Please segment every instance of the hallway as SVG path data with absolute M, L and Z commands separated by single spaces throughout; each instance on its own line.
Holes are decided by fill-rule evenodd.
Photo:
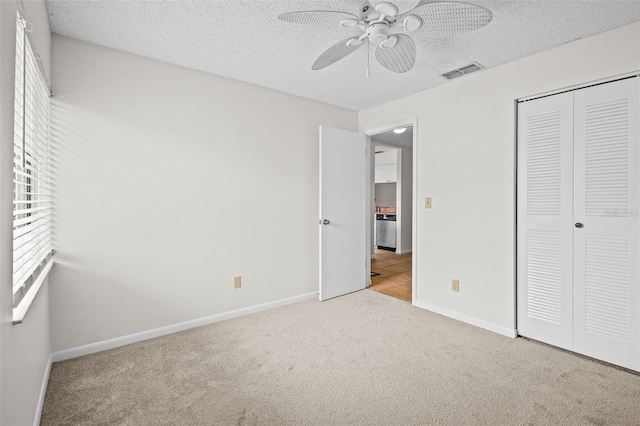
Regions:
M 411 303 L 412 299 L 412 253 L 399 255 L 391 251 L 376 249 L 375 253 L 376 259 L 371 260 L 371 269 L 372 273 L 371 282 L 369 289 L 407 302 Z M 380 275 L 374 275 L 375 272 Z

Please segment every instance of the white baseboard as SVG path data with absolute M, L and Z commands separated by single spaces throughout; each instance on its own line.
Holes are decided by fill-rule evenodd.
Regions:
M 517 337 L 517 330 L 507 328 L 491 323 L 454 311 L 424 302 L 416 301 L 415 306 L 425 309 L 438 314 L 470 324 L 511 338 Z
M 34 426 L 39 426 L 45 399 L 47 389 L 53 360 L 53 355 L 50 355 L 49 357 L 47 366 L 44 374 L 40 392 L 34 420 Z
M 226 320 L 279 307 L 319 298 L 317 292 L 310 293 L 278 300 L 223 313 L 171 325 L 163 327 L 103 341 L 61 351 L 52 354 L 52 362 L 56 362 L 78 357 L 150 339 Z
M 398 250 L 400 249 L 396 250 L 396 254 L 405 254 L 412 253 L 412 249 Z

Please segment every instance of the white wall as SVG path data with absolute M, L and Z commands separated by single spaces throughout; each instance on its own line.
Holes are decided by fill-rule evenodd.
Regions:
M 318 291 L 318 137 L 320 124 L 357 131 L 356 112 L 66 38 L 53 37 L 54 133 L 58 191 L 56 236 L 57 264 L 51 278 L 52 347 L 59 351 L 263 303 Z M 242 275 L 242 289 L 233 289 L 233 276 Z
M 432 209 L 419 208 L 417 222 L 417 248 L 419 255 L 417 292 L 419 304 L 456 316 L 462 317 L 501 332 L 510 333 L 515 325 L 515 99 L 640 69 L 640 23 L 634 23 L 611 31 L 563 45 L 557 48 L 450 82 L 436 88 L 359 112 L 359 126 L 362 131 L 418 116 L 418 177 L 417 198 L 422 207 L 424 197 L 432 197 Z M 460 293 L 451 292 L 452 278 L 460 279 Z
M 408 253 L 412 250 L 412 227 L 413 205 L 413 150 L 408 148 L 403 148 L 398 150 L 398 184 L 397 205 L 400 206 L 397 219 L 400 225 L 399 230 L 400 241 L 396 251 L 403 254 Z
M 0 249 L 0 425 L 22 425 L 33 424 L 38 417 L 39 399 L 43 382 L 48 374 L 50 351 L 49 301 L 49 284 L 46 280 L 21 325 L 12 325 L 12 194 L 14 95 L 16 10 L 18 2 L 14 0 L 1 0 L 0 6 Z M 24 1 L 24 16 L 32 23 L 34 43 L 41 54 L 45 70 L 49 73 L 50 43 L 50 31 L 44 1 Z

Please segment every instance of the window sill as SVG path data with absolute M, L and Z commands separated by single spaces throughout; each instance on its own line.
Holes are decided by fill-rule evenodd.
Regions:
M 50 260 L 46 265 L 23 298 L 15 309 L 13 307 L 13 323 L 14 325 L 22 323 L 29 309 L 41 287 L 48 275 L 55 261 Z

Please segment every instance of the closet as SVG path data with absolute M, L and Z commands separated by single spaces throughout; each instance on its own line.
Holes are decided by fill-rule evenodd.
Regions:
M 525 101 L 518 104 L 517 284 L 517 330 L 521 335 L 634 370 L 640 371 L 640 216 L 640 177 L 639 124 L 640 78 L 633 77 Z

